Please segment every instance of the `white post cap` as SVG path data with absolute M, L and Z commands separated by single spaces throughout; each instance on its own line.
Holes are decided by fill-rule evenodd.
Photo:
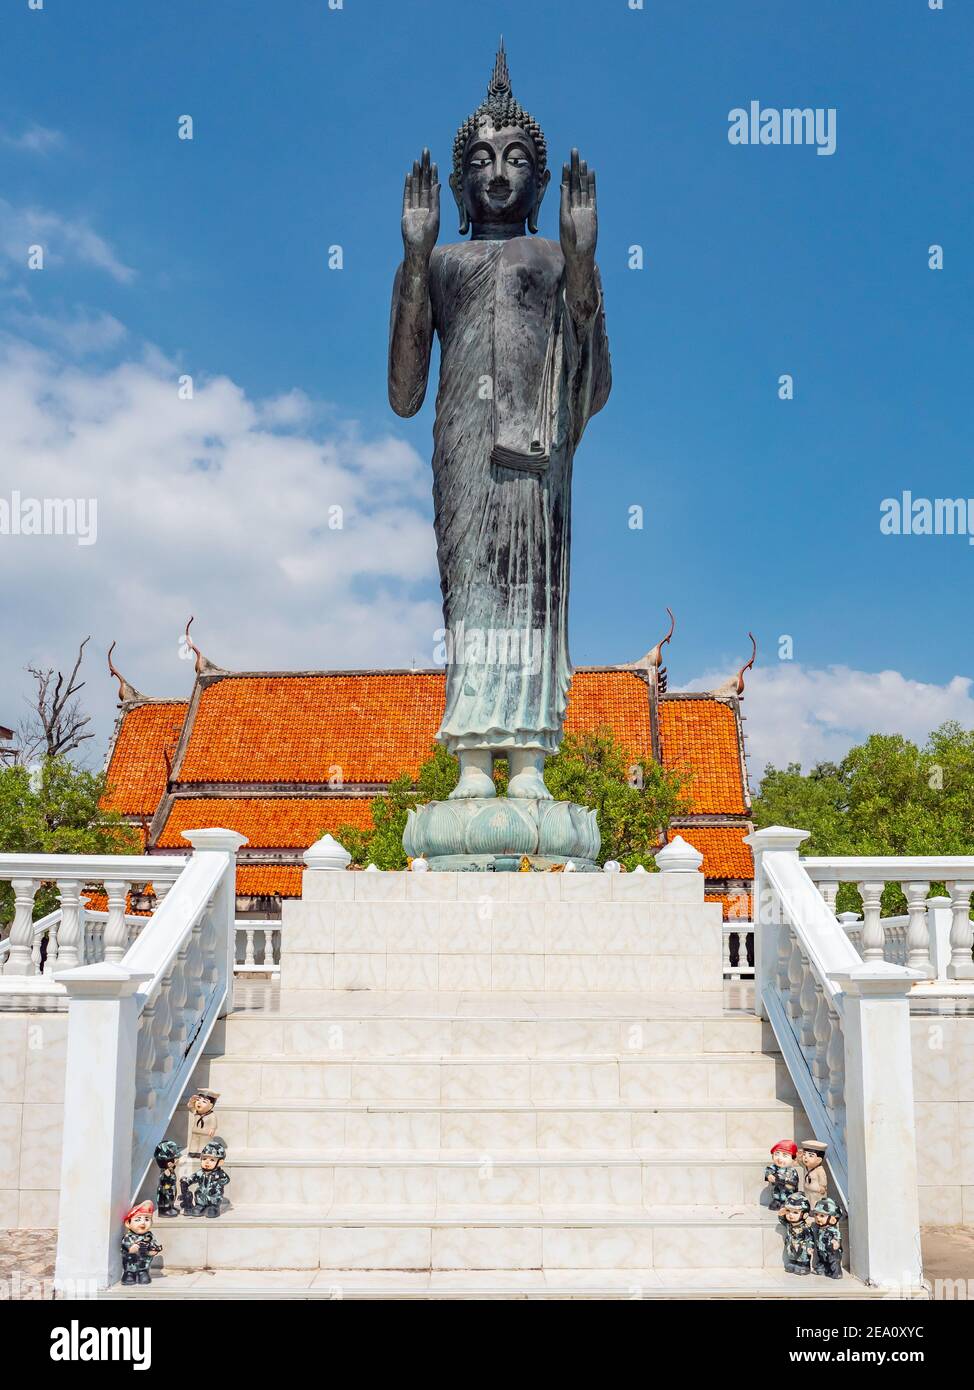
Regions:
M 617 873 L 621 872 L 621 866 L 618 860 L 608 860 L 603 867 L 603 872 L 608 873 Z
M 429 871 L 430 866 L 427 860 L 421 856 L 416 856 L 412 861 L 409 869 L 413 872 L 424 872 Z
M 655 856 L 657 867 L 663 872 L 695 873 L 699 871 L 703 862 L 703 855 L 678 834 L 673 840 L 659 851 Z
M 326 834 L 303 853 L 304 864 L 310 869 L 321 870 L 344 870 L 351 861 L 351 854 L 330 834 Z

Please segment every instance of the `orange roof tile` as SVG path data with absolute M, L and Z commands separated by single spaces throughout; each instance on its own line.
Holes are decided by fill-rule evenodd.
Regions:
M 753 860 L 750 847 L 743 843 L 743 837 L 750 832 L 746 825 L 730 826 L 698 826 L 682 827 L 669 830 L 667 838 L 671 841 L 679 835 L 704 856 L 703 870 L 705 877 L 712 879 L 737 879 L 746 881 L 753 879 Z
M 249 848 L 306 849 L 325 833 L 335 831 L 345 823 L 365 830 L 372 826 L 369 797 L 343 798 L 274 797 L 249 798 L 176 797 L 157 843 L 158 848 L 187 848 L 187 843 L 182 837 L 182 831 L 208 826 L 220 826 L 246 836 Z
M 730 815 L 747 813 L 742 778 L 737 721 L 733 709 L 721 701 L 697 698 L 691 699 L 668 698 L 660 701 L 659 711 L 662 764 L 668 769 L 693 774 L 687 788 L 692 813 Z
M 163 752 L 168 749 L 171 758 L 176 748 L 188 706 L 186 701 L 139 704 L 125 712 L 112 753 L 107 775 L 109 791 L 104 803 L 106 807 L 126 815 L 153 815 L 166 788 L 167 774 Z
M 648 687 L 638 675 L 628 671 L 596 670 L 577 670 L 570 688 L 565 724 L 566 733 L 589 732 L 605 725 L 611 728 L 617 740 L 635 756 L 652 757 L 652 745 Z
M 705 901 L 710 902 L 718 902 L 722 904 L 724 921 L 732 923 L 746 922 L 750 923 L 752 908 L 752 896 L 749 892 L 739 894 L 705 894 Z
M 280 865 L 238 865 L 236 877 L 236 893 L 242 896 L 275 895 L 294 898 L 300 897 L 303 870 L 299 867 Z
M 347 675 L 228 676 L 203 689 L 179 778 L 183 782 L 218 781 L 267 782 L 285 781 L 325 783 L 337 777 L 351 783 L 387 782 L 404 771 L 415 772 L 430 754 L 443 707 L 445 682 L 441 674 L 370 673 Z

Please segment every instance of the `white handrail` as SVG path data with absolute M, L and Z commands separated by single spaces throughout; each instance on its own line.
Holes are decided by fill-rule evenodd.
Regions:
M 67 1291 L 85 1281 L 100 1289 L 116 1281 L 120 1267 L 118 1232 L 121 1215 L 140 1185 L 218 1016 L 232 1007 L 236 852 L 246 839 L 232 831 L 211 829 L 185 832 L 194 849 L 167 896 L 120 958 L 57 972 L 55 982 L 66 989 L 69 1001 L 61 1183 L 55 1285 Z
M 862 960 L 797 853 L 809 832 L 774 826 L 745 837 L 755 855 L 755 1008 L 770 1022 L 802 1105 L 817 1135 L 830 1145 L 829 1164 L 838 1190 L 850 1213 L 850 1253 L 853 1272 L 868 1282 L 917 1287 L 921 1277 L 916 1153 L 908 992 L 920 973 L 879 960 Z

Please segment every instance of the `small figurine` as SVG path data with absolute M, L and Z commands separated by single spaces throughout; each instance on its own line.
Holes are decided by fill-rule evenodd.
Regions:
M 782 1207 L 789 1196 L 798 1192 L 800 1187 L 800 1176 L 795 1161 L 798 1147 L 792 1140 L 783 1140 L 775 1143 L 771 1150 L 771 1163 L 765 1167 L 765 1182 L 772 1185 L 771 1199 L 769 1205 L 770 1210 L 777 1211 Z
M 779 1220 L 784 1223 L 784 1267 L 787 1272 L 799 1275 L 806 1275 L 810 1273 L 811 1260 L 814 1238 L 808 1225 L 809 1203 L 805 1197 L 793 1194 L 786 1198 L 779 1215 Z
M 146 1200 L 128 1211 L 124 1218 L 124 1229 L 121 1242 L 123 1272 L 121 1283 L 127 1285 L 147 1285 L 151 1283 L 149 1270 L 153 1257 L 162 1252 L 162 1247 L 156 1241 L 152 1232 L 152 1224 L 155 1208 L 151 1200 Z
M 187 1199 L 185 1184 L 198 1166 L 198 1162 L 205 1144 L 217 1138 L 215 1108 L 220 1093 L 198 1086 L 187 1103 L 187 1137 L 185 1150 L 177 1165 L 177 1173 L 182 1194 L 182 1205 L 184 1213 L 189 1214 L 192 1207 L 192 1198 Z
M 216 1137 L 216 1126 L 215 1107 L 220 1094 L 209 1089 L 200 1087 L 194 1093 L 186 1105 L 190 1115 L 187 1128 L 186 1157 L 192 1159 L 199 1157 L 205 1144 Z
M 842 1279 L 842 1243 L 838 1223 L 842 1215 L 841 1209 L 833 1199 L 825 1197 L 815 1203 L 811 1217 L 812 1223 L 811 1232 L 815 1253 L 815 1263 L 816 1273 L 832 1279 Z
M 223 1191 L 230 1182 L 230 1176 L 221 1168 L 227 1153 L 226 1147 L 221 1140 L 217 1139 L 206 1144 L 201 1153 L 199 1170 L 181 1183 L 184 1209 L 189 1216 L 214 1218 L 219 1217 Z M 197 1188 L 193 1197 L 193 1210 L 188 1210 L 189 1187 L 194 1184 Z
M 161 1217 L 175 1217 L 179 1215 L 177 1207 L 177 1184 L 176 1165 L 182 1152 L 178 1144 L 171 1140 L 164 1140 L 155 1148 L 154 1157 L 160 1170 L 160 1176 L 157 1191 L 157 1214 Z
M 827 1143 L 814 1139 L 802 1140 L 798 1150 L 798 1161 L 804 1169 L 802 1188 L 811 1205 L 828 1196 L 828 1177 L 824 1162 L 824 1156 L 827 1150 Z

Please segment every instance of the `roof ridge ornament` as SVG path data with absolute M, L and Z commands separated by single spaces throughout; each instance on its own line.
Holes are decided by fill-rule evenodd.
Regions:
M 107 653 L 107 658 L 110 675 L 119 682 L 118 703 L 119 707 L 131 702 L 144 701 L 148 698 L 144 695 L 122 676 L 115 666 L 112 660 L 112 654 L 117 644 L 114 639 Z
M 663 647 L 670 642 L 675 630 L 675 617 L 671 609 L 667 606 L 666 611 L 670 619 L 670 625 L 668 631 L 653 648 L 635 662 L 621 663 L 616 669 L 636 670 L 656 673 L 658 690 L 662 693 L 666 692 L 667 680 L 666 666 L 662 666 Z
M 740 669 L 736 675 L 714 690 L 713 694 L 717 696 L 742 698 L 745 690 L 744 673 L 754 666 L 757 651 L 756 640 L 753 634 L 749 631 L 748 636 L 752 644 L 752 653 L 750 658 Z
M 185 633 L 185 641 L 188 649 L 194 653 L 195 659 L 195 671 L 197 676 L 201 676 L 213 674 L 225 674 L 227 669 L 217 665 L 204 655 L 192 640 L 190 636 L 190 628 L 196 617 L 191 616 L 186 626 Z

